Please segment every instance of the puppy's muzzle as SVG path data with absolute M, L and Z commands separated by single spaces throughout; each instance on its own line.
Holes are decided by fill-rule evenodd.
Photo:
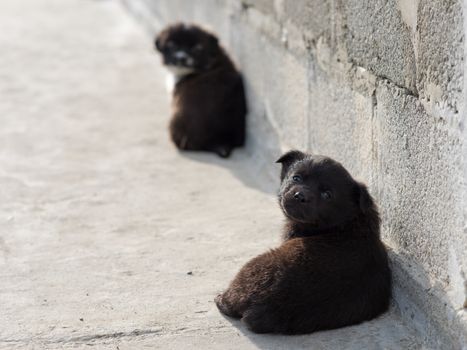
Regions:
M 182 51 L 178 51 L 173 54 L 173 57 L 175 64 L 182 66 L 191 66 L 193 63 L 193 58 L 189 56 L 186 52 Z
M 309 200 L 303 192 L 299 191 L 298 191 L 293 194 L 293 198 L 297 201 L 301 203 L 305 203 L 309 202 Z

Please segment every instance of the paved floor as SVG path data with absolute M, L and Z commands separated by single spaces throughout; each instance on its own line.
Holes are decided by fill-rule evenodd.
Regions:
M 98 349 L 363 349 L 419 349 L 412 335 L 392 311 L 376 321 L 339 330 L 293 337 L 250 334 L 239 322 L 232 322 L 219 315 L 212 301 L 247 259 L 277 244 L 281 217 L 273 193 L 266 191 L 252 160 L 245 151 L 236 152 L 231 160 L 222 160 L 207 154 L 179 154 L 167 139 L 168 98 L 164 89 L 164 74 L 152 49 L 152 41 L 114 0 L 3 0 L 0 4 L 0 192 L 0 348 L 15 349 L 93 348 Z

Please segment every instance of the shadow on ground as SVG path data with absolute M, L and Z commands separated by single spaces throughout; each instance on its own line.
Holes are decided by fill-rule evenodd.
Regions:
M 355 325 L 332 330 L 315 332 L 310 334 L 300 335 L 258 334 L 251 332 L 240 320 L 228 318 L 222 315 L 229 322 L 257 348 L 266 350 L 293 349 L 303 349 L 308 348 L 316 350 L 327 349 L 383 349 L 387 350 L 392 349 L 406 349 L 417 350 L 421 348 L 414 338 L 408 337 L 404 331 L 405 327 L 398 318 L 396 308 L 392 305 L 387 312 L 375 319 Z M 396 318 L 399 322 L 393 322 Z
M 248 154 L 248 149 L 235 149 L 229 158 L 222 158 L 213 153 L 203 152 L 198 152 L 186 151 L 180 152 L 181 156 L 198 162 L 210 164 L 222 167 L 226 169 L 230 172 L 246 186 L 271 195 L 275 195 L 277 190 L 278 185 L 271 176 L 266 175 L 258 171 L 258 167 L 255 163 L 255 158 Z
M 316 344 L 310 342 L 310 335 L 291 335 L 269 334 L 260 334 L 254 333 L 247 328 L 244 323 L 239 320 L 226 317 L 222 315 L 229 322 L 243 335 L 248 338 L 251 343 L 255 345 L 258 349 L 271 350 L 294 349 L 301 349 L 306 343 L 310 343 L 310 346 L 313 346 L 313 349 L 321 349 L 321 347 L 316 348 Z M 319 333 L 328 334 L 333 331 L 328 331 Z

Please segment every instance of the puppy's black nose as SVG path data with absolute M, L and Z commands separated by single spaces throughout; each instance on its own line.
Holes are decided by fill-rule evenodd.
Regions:
M 302 203 L 306 202 L 306 198 L 304 194 L 301 192 L 295 192 L 293 196 L 295 200 L 300 201 Z

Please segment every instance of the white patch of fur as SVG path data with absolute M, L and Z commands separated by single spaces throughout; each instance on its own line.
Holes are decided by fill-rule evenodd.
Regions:
M 171 94 L 172 93 L 177 82 L 179 81 L 185 76 L 194 72 L 194 69 L 193 69 L 186 67 L 175 66 L 171 65 L 167 65 L 166 68 L 168 69 L 169 73 L 167 74 L 166 81 L 166 87 L 167 91 Z
M 165 83 L 167 92 L 170 94 L 172 94 L 173 91 L 176 83 L 175 78 L 175 77 L 171 72 L 167 73 Z
M 186 52 L 181 50 L 179 50 L 174 53 L 173 54 L 174 57 L 178 59 L 180 59 L 187 58 L 188 56 Z
M 177 66 L 171 65 L 167 65 L 166 68 L 175 76 L 180 78 L 193 72 L 194 70 L 193 68 L 187 67 Z

